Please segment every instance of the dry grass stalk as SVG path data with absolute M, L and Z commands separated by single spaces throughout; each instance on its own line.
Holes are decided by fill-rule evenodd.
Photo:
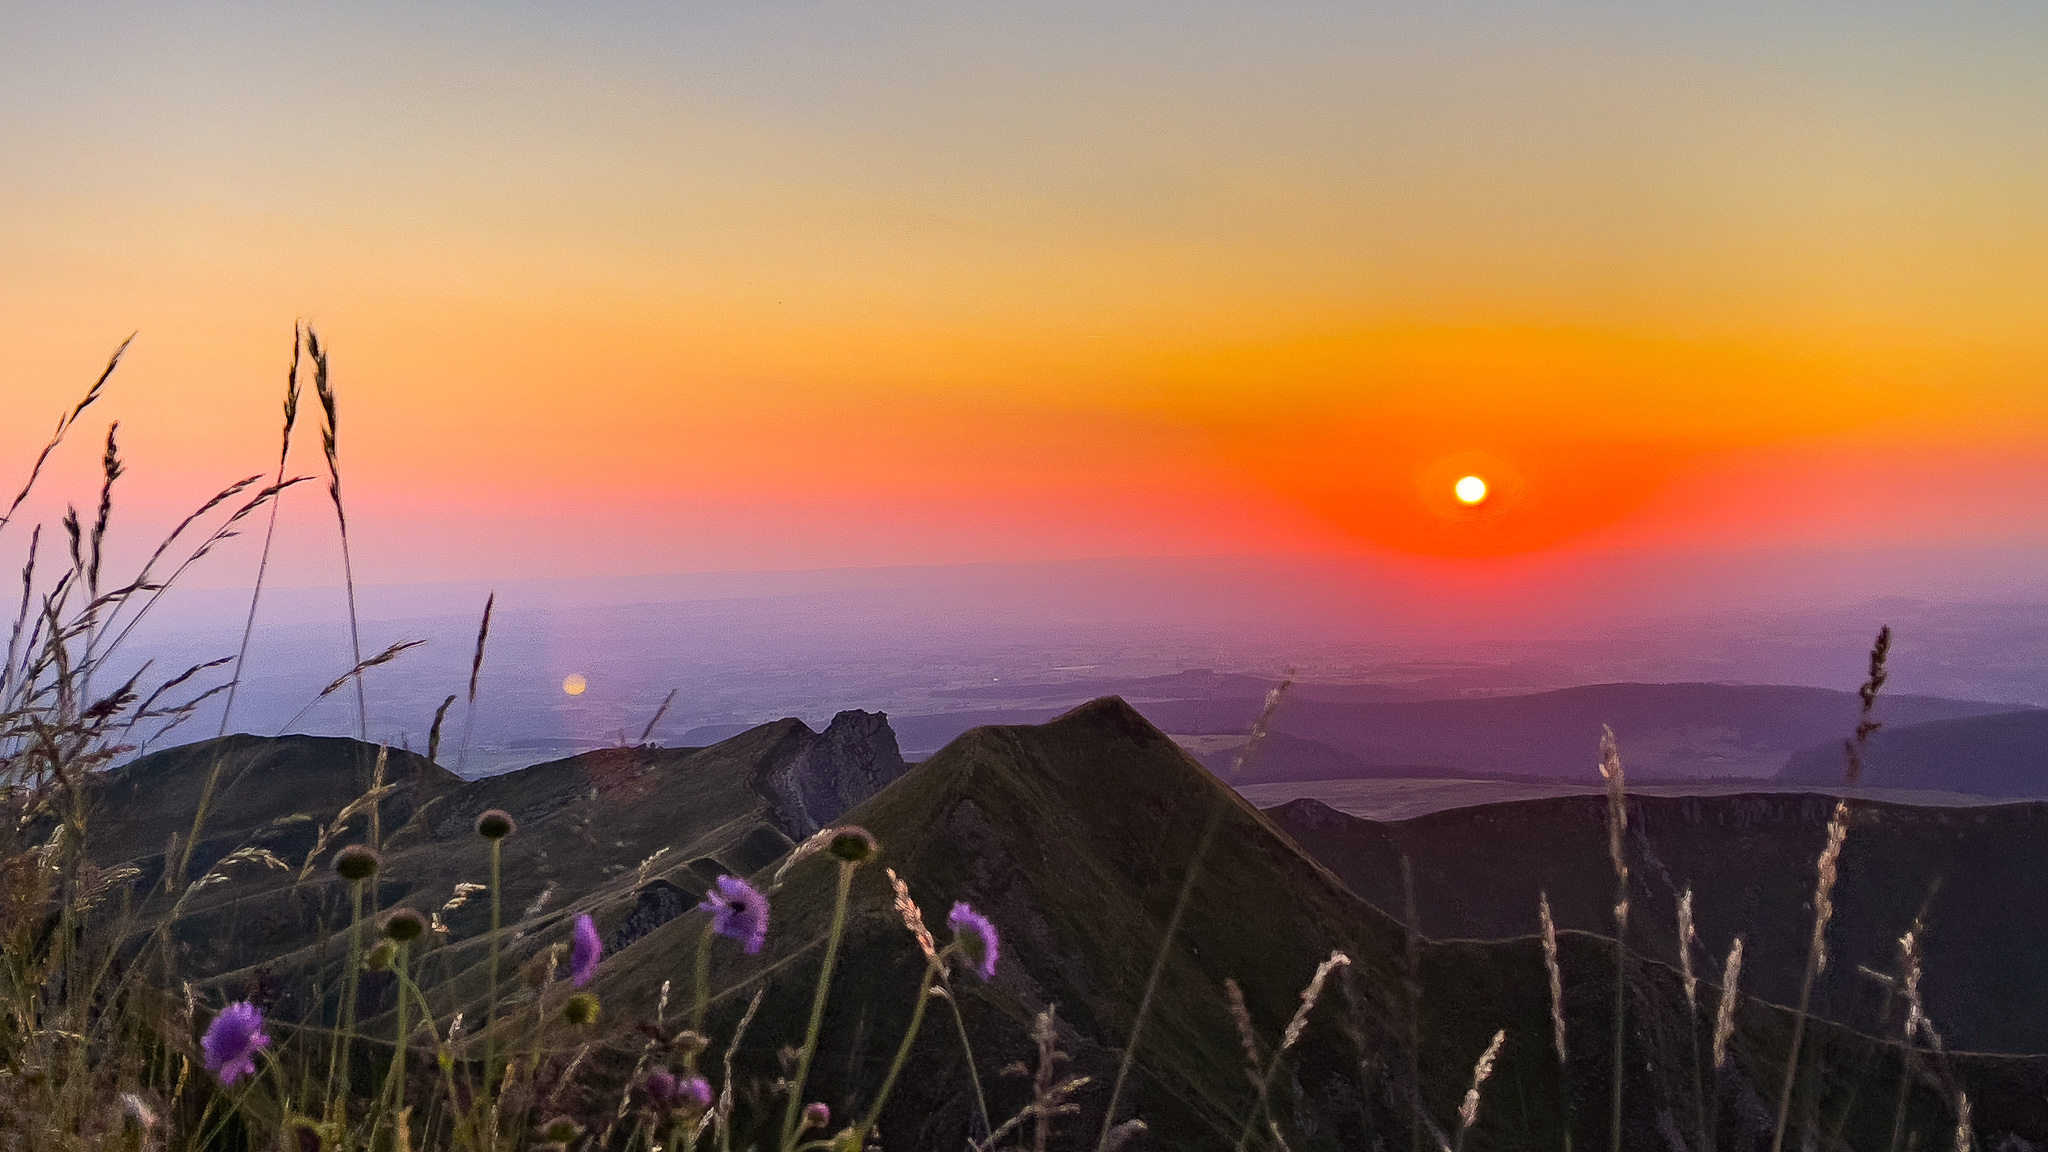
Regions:
M 1545 892 L 1539 892 L 1539 917 L 1541 928 L 1542 946 L 1549 986 L 1554 1047 L 1561 1067 L 1568 1061 L 1568 1055 L 1561 972 L 1554 921 Z
M 1475 1065 L 1472 1080 L 1460 1108 L 1460 1124 L 1457 1135 L 1457 1148 L 1462 1150 L 1467 1134 L 1477 1121 L 1483 1085 L 1491 1075 L 1505 1038 L 1505 1030 L 1498 1030 Z
M 1300 996 L 1300 1004 L 1283 1031 L 1282 1037 L 1262 1072 L 1255 1075 L 1256 1100 L 1252 1113 L 1248 1116 L 1236 1145 L 1241 1150 L 1246 1146 L 1252 1129 L 1261 1115 L 1276 1144 L 1285 1145 L 1270 1109 L 1271 1092 L 1283 1055 L 1298 1043 L 1305 1029 L 1309 1015 L 1319 1000 L 1331 972 L 1352 962 L 1344 952 L 1334 950 L 1318 966 Z M 1240 990 L 1233 980 L 1226 985 L 1232 996 L 1232 1010 L 1238 1021 L 1248 1055 L 1256 1065 L 1256 1042 Z
M 764 987 L 757 990 L 737 1025 L 723 1056 L 723 1080 L 715 1110 L 721 1152 L 728 1152 L 730 1140 L 730 1120 L 734 1105 L 734 1055 L 764 999 L 767 991 Z
M 314 330 L 309 326 L 305 331 L 307 351 L 313 361 L 315 390 L 323 411 L 324 421 L 322 430 L 323 448 L 330 475 L 329 492 L 337 517 L 343 559 L 353 658 L 359 669 L 364 665 L 362 652 L 348 531 L 338 458 L 338 419 L 336 395 L 330 380 L 327 356 Z M 358 739 L 368 742 L 365 688 L 359 679 L 356 683 L 359 728 Z
M 1729 1055 L 1728 1046 L 1734 1030 L 1736 1009 L 1739 1001 L 1738 985 L 1742 964 L 1744 943 L 1742 937 L 1738 936 L 1733 941 L 1725 965 L 1712 1043 L 1712 1063 L 1717 1071 L 1726 1068 Z
M 1036 1068 L 1028 1069 L 1020 1062 L 1009 1065 L 1003 1071 L 1010 1075 L 1032 1075 L 1032 1100 L 973 1147 L 978 1152 L 988 1152 L 1028 1121 L 1034 1121 L 1033 1152 L 1047 1152 L 1054 1117 L 1079 1113 L 1079 1106 L 1071 1101 L 1072 1095 L 1092 1081 L 1090 1077 L 1074 1077 L 1060 1081 L 1057 1069 L 1070 1058 L 1058 1046 L 1056 1007 L 1049 1006 L 1034 1018 L 1031 1036 L 1037 1049 Z M 1099 1147 L 1111 1148 L 1120 1146 L 1143 1129 L 1142 1123 L 1133 1128 L 1135 1121 L 1107 1128 L 1099 1141 Z M 1112 1133 L 1116 1134 L 1114 1144 L 1110 1143 Z
M 481 670 L 490 629 L 495 600 L 495 591 L 488 594 L 482 615 L 474 650 L 468 685 L 467 700 L 462 741 L 458 754 L 457 770 L 459 774 L 466 763 L 466 757 L 473 731 Z
M 1687 1031 L 1692 1051 L 1692 1068 L 1695 1091 L 1695 1118 L 1699 1145 L 1703 1149 L 1709 1147 L 1699 1035 L 1697 992 L 1698 981 L 1692 963 L 1692 950 L 1698 940 L 1693 917 L 1692 889 L 1688 885 L 1682 893 L 1677 910 L 1679 955 L 1683 988 L 1688 1005 Z
M 643 745 L 649 743 L 654 730 L 671 706 L 679 692 L 679 688 L 672 688 L 654 714 L 642 732 L 637 743 Z
M 103 370 L 79 402 L 59 419 L 51 437 L 37 457 L 23 486 L 4 515 L 0 515 L 0 531 L 4 529 L 12 520 L 35 486 L 49 458 L 60 445 L 83 412 L 100 398 L 106 385 L 135 337 L 132 333 L 115 349 Z
M 454 694 L 449 694 L 437 709 L 430 726 L 427 754 L 428 761 L 438 762 L 438 754 L 441 741 L 442 726 L 447 712 L 458 697 Z
M 1859 718 L 1853 738 L 1843 741 L 1847 760 L 1846 781 L 1855 784 L 1863 770 L 1863 755 L 1869 738 L 1882 728 L 1882 723 L 1874 719 L 1873 712 L 1878 694 L 1888 678 L 1886 665 L 1892 636 L 1889 626 L 1882 626 L 1877 636 L 1870 654 L 1868 677 L 1859 690 L 1861 705 Z
M 1271 723 L 1286 693 L 1293 683 L 1294 670 L 1290 669 L 1281 682 L 1267 693 L 1261 710 L 1254 722 L 1245 745 L 1241 747 L 1232 764 L 1231 773 L 1233 777 L 1241 774 L 1246 765 L 1251 762 L 1270 729 Z
M 934 939 L 925 924 L 920 909 L 911 896 L 906 882 L 891 868 L 884 868 L 894 893 L 893 905 L 907 929 L 915 939 L 928 964 L 937 964 L 937 952 Z
M 1625 1028 L 1627 960 L 1625 939 L 1629 916 L 1628 868 L 1626 858 L 1627 811 L 1624 770 L 1612 728 L 1603 725 L 1600 753 L 1599 770 L 1606 784 L 1608 803 L 1608 825 L 1610 854 L 1617 881 L 1617 893 L 1614 909 L 1616 929 L 1616 981 L 1611 1086 L 1611 1152 L 1621 1152 L 1626 1033 Z
M 1234 978 L 1225 978 L 1226 996 L 1230 1012 L 1237 1029 L 1245 1061 L 1244 1071 L 1256 1090 L 1264 1086 L 1261 1072 L 1264 1062 L 1260 1054 L 1255 1030 L 1250 1018 L 1241 987 Z
M 1817 863 L 1817 880 L 1814 899 L 1815 918 L 1794 1023 L 1784 1082 L 1781 1091 L 1772 1152 L 1781 1152 L 1788 1122 L 1793 1088 L 1796 1081 L 1800 1053 L 1814 979 L 1824 968 L 1827 961 L 1825 935 L 1833 911 L 1832 889 L 1837 878 L 1839 859 L 1848 828 L 1849 809 L 1846 799 L 1838 802 L 1827 828 L 1827 839 Z
M 1959 1093 L 1957 1107 L 1957 1126 L 1954 1144 L 1955 1152 L 1971 1152 L 1973 1145 L 1973 1135 L 1971 1119 L 1971 1103 L 1966 1093 Z
M 1677 916 L 1679 931 L 1679 954 L 1682 982 L 1689 1009 L 1697 1011 L 1697 981 L 1692 962 L 1692 946 L 1697 940 L 1692 909 L 1692 891 L 1689 886 L 1683 891 L 1678 905 Z
M 271 507 L 248 611 L 217 735 L 226 735 L 252 636 L 275 534 L 281 501 L 273 500 Z M 302 394 L 300 374 L 303 333 L 295 323 L 293 348 L 283 404 L 283 423 L 280 455 L 275 485 L 283 486 L 299 404 Z
M 390 662 L 406 651 L 424 644 L 424 640 L 398 641 L 370 658 L 359 660 L 356 665 L 326 686 L 282 727 L 280 733 L 287 731 L 320 701 L 353 681 L 361 691 L 361 676 L 367 670 Z
M 1301 1003 L 1285 1030 L 1280 1048 L 1275 1053 L 1276 1058 L 1297 1043 L 1305 1027 L 1308 1016 L 1319 1000 L 1331 972 L 1352 962 L 1343 951 L 1332 951 L 1328 958 L 1319 964 L 1309 984 L 1300 995 Z

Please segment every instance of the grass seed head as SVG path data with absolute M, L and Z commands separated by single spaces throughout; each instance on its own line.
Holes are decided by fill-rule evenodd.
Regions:
M 1738 985 L 1743 957 L 1743 939 L 1738 935 L 1732 943 L 1725 966 L 1712 1046 L 1713 1064 L 1717 1071 L 1726 1067 L 1728 1058 L 1728 1046 L 1734 1030 L 1735 1011 L 1739 1001 Z
M 503 840 L 516 832 L 516 822 L 510 814 L 500 809 L 485 810 L 477 819 L 475 828 L 478 835 L 487 840 Z
M 872 859 L 879 850 L 879 844 L 869 832 L 857 826 L 847 825 L 835 830 L 831 836 L 828 847 L 829 854 L 846 863 L 859 864 Z
M 428 922 L 418 911 L 408 908 L 398 908 L 389 913 L 384 922 L 383 933 L 390 939 L 403 944 L 420 938 L 428 930 Z
M 364 845 L 350 845 L 339 851 L 333 861 L 334 871 L 344 879 L 353 882 L 366 881 L 375 875 L 381 863 L 380 858 L 375 851 Z
M 598 1019 L 600 1006 L 598 998 L 592 993 L 580 992 L 569 997 L 563 1006 L 563 1016 L 570 1024 L 581 1027 L 593 1025 Z

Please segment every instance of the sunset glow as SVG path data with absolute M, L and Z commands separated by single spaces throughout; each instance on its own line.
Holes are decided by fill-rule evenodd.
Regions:
M 166 516 L 271 456 L 290 325 L 308 318 L 332 348 L 362 572 L 377 581 L 1223 553 L 1330 552 L 1471 560 L 1641 546 L 2048 538 L 2048 251 L 2043 246 L 2046 9 L 1969 5 L 1969 15 L 1732 9 L 1544 10 L 1478 1 L 1436 14 L 1303 4 L 1247 22 L 1228 10 L 875 6 L 830 10 L 451 6 L 395 24 L 354 8 L 283 10 L 267 21 L 135 5 L 115 20 L 58 7 L 27 9 L 0 51 L 7 179 L 0 181 L 0 451 L 21 459 L 124 335 L 141 334 L 105 408 L 122 419 L 136 516 Z M 314 545 L 288 551 L 283 580 L 330 580 L 331 556 Z M 1910 494 L 1803 474 L 1822 455 L 1830 477 L 1919 476 Z M 283 532 L 319 524 L 311 485 L 291 494 Z M 45 99 L 88 73 L 105 79 L 72 102 Z
M 1478 476 L 1468 475 L 1459 479 L 1454 486 L 1454 493 L 1459 501 L 1467 505 L 1477 505 L 1486 499 L 1488 488 L 1484 480 Z

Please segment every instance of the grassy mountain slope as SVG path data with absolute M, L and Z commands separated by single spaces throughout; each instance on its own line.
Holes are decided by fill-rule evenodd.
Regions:
M 459 883 L 480 883 L 488 877 L 488 851 L 471 830 L 476 814 L 501 807 L 518 819 L 521 833 L 505 844 L 503 901 L 507 923 L 552 923 L 570 909 L 601 899 L 639 906 L 650 860 L 672 876 L 650 892 L 641 924 L 698 901 L 712 877 L 723 871 L 751 872 L 788 850 L 795 830 L 780 826 L 776 772 L 831 741 L 788 718 L 703 749 L 621 748 L 600 750 L 465 784 L 443 772 L 430 797 L 415 807 L 385 812 L 382 866 L 375 887 L 375 908 L 406 904 L 427 912 L 443 908 Z M 302 884 L 296 874 L 320 831 L 357 793 L 355 765 L 375 752 L 350 740 L 303 743 L 304 737 L 271 742 L 275 758 L 288 756 L 294 786 L 277 794 L 228 792 L 250 813 L 238 829 L 221 823 L 210 841 L 224 851 L 245 842 L 271 848 L 295 867 L 291 873 L 254 875 L 200 894 L 179 926 L 191 972 L 231 980 L 274 980 L 259 971 L 335 963 L 349 914 L 346 890 L 320 859 Z M 189 788 L 151 789 L 162 772 L 142 761 L 115 775 L 110 792 L 155 812 L 149 819 L 190 826 Z M 455 949 L 435 971 L 460 972 L 473 941 L 488 927 L 488 907 L 478 898 L 444 913 Z M 259 801 L 276 813 L 310 813 L 313 819 L 280 827 L 262 822 Z M 366 821 L 359 818 L 331 838 L 329 849 L 365 840 Z M 896 754 L 892 742 L 874 752 L 883 762 Z M 864 727 L 851 712 L 834 723 Z M 149 841 L 129 836 L 120 845 L 148 847 Z
M 1842 856 L 1831 939 L 1837 958 L 1815 989 L 1816 1012 L 1860 1027 L 1875 1028 L 1882 999 L 1878 986 L 1854 973 L 1857 964 L 1891 972 L 1898 939 L 1927 901 L 1926 990 L 1931 1015 L 1956 1046 L 2003 1052 L 2048 1052 L 2048 979 L 2037 959 L 2048 952 L 2048 923 L 2014 912 L 2048 902 L 2048 875 L 2019 863 L 2048 854 L 2048 804 L 1941 810 L 1861 802 Z M 1268 811 L 1285 831 L 1370 903 L 1401 908 L 1400 857 L 1412 859 L 1420 925 L 1433 938 L 1503 939 L 1536 931 L 1538 890 L 1547 890 L 1559 926 L 1611 933 L 1612 873 L 1607 855 L 1604 798 L 1581 796 L 1485 805 L 1392 822 L 1365 821 L 1304 799 Z M 1675 906 L 1680 890 L 1691 885 L 1702 946 L 1695 964 L 1717 965 L 1734 933 L 1748 936 L 1744 986 L 1771 1000 L 1793 1002 L 1803 968 L 1815 867 L 1834 800 L 1805 794 L 1630 798 L 1629 844 L 1632 854 L 1633 948 L 1676 964 Z
M 1510 1035 L 1469 1149 L 1558 1147 L 1564 1086 L 1551 1050 L 1547 984 L 1536 940 L 1423 945 L 1417 1075 L 1410 1073 L 1402 927 L 1349 890 L 1122 701 L 1105 699 L 1041 726 L 983 728 L 968 733 L 850 814 L 884 842 L 882 862 L 904 873 L 933 925 L 956 898 L 986 910 L 1005 933 L 1005 955 L 993 985 L 962 984 L 967 1026 L 983 1071 L 1024 1056 L 1023 1029 L 1031 1012 L 1057 1003 L 1076 1072 L 1097 1077 L 1056 1147 L 1088 1147 L 1078 1136 L 1101 1122 L 1105 1093 L 1175 902 L 1211 816 L 1221 813 L 1150 1011 L 1125 1101 L 1152 1126 L 1152 1148 L 1231 1148 L 1253 1103 L 1223 982 L 1238 979 L 1259 1033 L 1268 1044 L 1284 1025 L 1311 970 L 1334 947 L 1350 954 L 1276 1083 L 1276 1117 L 1293 1149 L 1407 1147 L 1417 1105 L 1439 1128 L 1452 1126 L 1475 1058 L 1497 1027 Z M 920 963 L 876 867 L 857 874 L 852 920 L 809 1092 L 843 1114 L 873 1093 L 907 1010 Z M 797 864 L 772 899 L 776 921 L 760 958 L 716 949 L 712 1035 L 723 1036 L 761 980 L 767 997 L 738 1054 L 740 1066 L 763 1078 L 779 1073 L 774 1050 L 800 1033 L 827 923 L 834 864 L 819 857 Z M 1691 1036 L 1677 976 L 1661 964 L 1632 961 L 1625 1147 L 1662 1147 L 1665 1126 L 1692 1123 Z M 886 1148 L 957 1150 L 974 1109 L 957 1038 L 936 1008 L 883 1123 Z M 1573 1040 L 1570 1085 L 1580 1146 L 1605 1145 L 1608 1021 L 1614 992 L 1611 944 L 1568 932 L 1564 946 Z M 651 1015 L 662 980 L 684 989 L 704 920 L 694 912 L 667 924 L 607 962 L 598 980 L 608 1011 L 626 1022 Z M 1737 1072 L 1726 1078 L 1729 1138 L 1754 1140 L 1790 1022 L 1780 1008 L 1744 1003 Z M 1840 1126 L 1863 1147 L 1879 1147 L 1890 1132 L 1890 1103 L 1843 1111 L 1865 1080 L 1832 1072 L 1818 1077 L 1820 1127 Z M 1819 1026 L 1810 1045 L 1850 1070 L 1897 1070 L 1889 1049 L 1845 1030 Z M 1969 1064 L 1993 1095 L 2031 1098 L 2048 1080 L 2041 1061 Z M 1926 1142 L 1948 1122 L 1930 1092 L 1915 1091 L 1911 1116 Z M 2048 1114 L 2015 1105 L 1985 1124 L 2048 1135 Z M 1018 1082 L 985 1076 L 998 1117 L 1023 1102 Z M 1697 1022 L 1713 1010 L 1709 988 Z

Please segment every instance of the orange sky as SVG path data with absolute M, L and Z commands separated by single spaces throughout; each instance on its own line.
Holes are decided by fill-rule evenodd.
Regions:
M 0 459 L 20 461 L 114 343 L 139 328 L 133 359 L 60 478 L 80 502 L 104 418 L 122 418 L 135 517 L 160 516 L 272 457 L 291 322 L 310 317 L 334 347 L 353 511 L 370 580 L 1363 548 L 1459 557 L 1626 546 L 2042 540 L 2048 528 L 2048 17 L 2026 6 L 1727 8 L 1477 3 L 1445 6 L 879 5 L 837 10 L 594 4 L 573 13 L 494 5 L 145 9 L 10 12 L 0 83 Z M 1496 497 L 1475 514 L 1451 506 L 1448 485 L 1467 469 L 1488 475 Z M 309 543 L 287 574 L 326 580 L 328 556 Z M 311 489 L 293 510 L 310 542 L 318 525 Z

